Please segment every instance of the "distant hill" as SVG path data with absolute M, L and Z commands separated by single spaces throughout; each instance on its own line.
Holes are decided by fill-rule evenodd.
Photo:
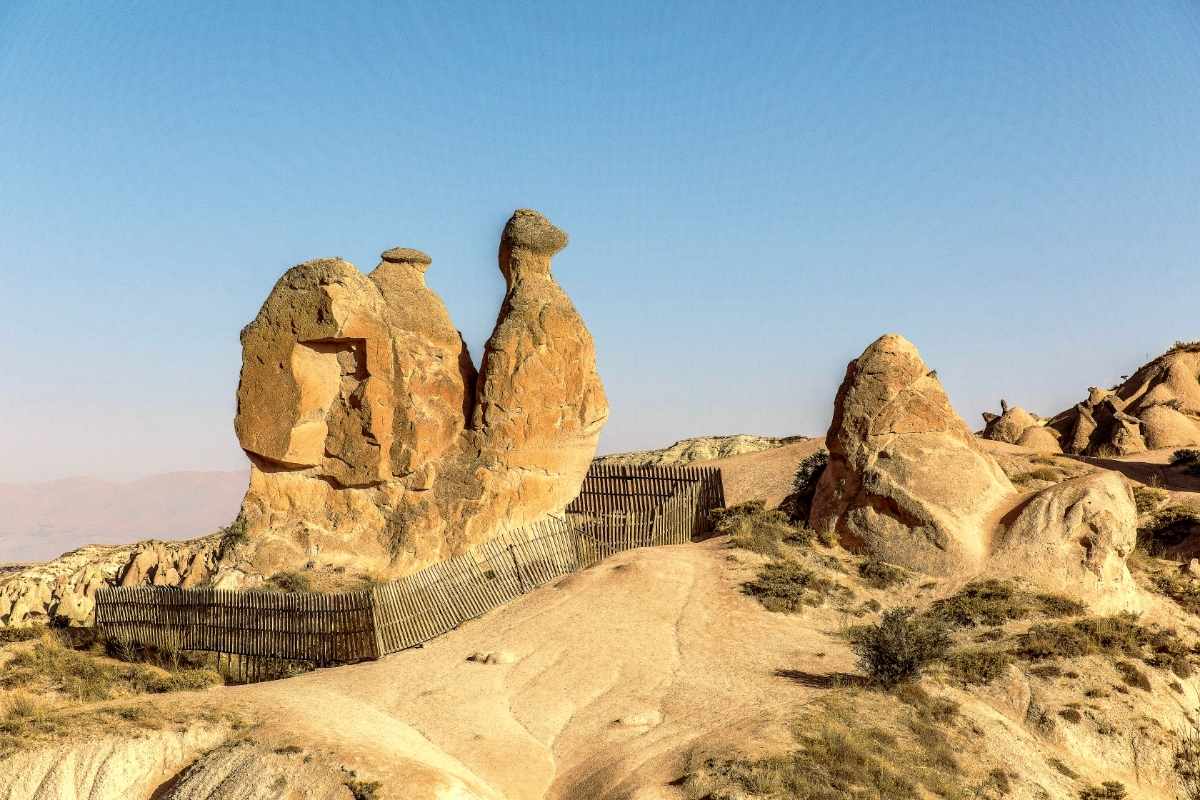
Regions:
M 182 539 L 210 533 L 234 520 L 248 481 L 248 471 L 231 471 L 186 471 L 166 473 L 128 482 L 117 482 L 85 477 L 26 484 L 0 483 L 0 563 L 45 560 L 86 544 L 123 544 L 147 538 Z
M 597 463 L 633 466 L 681 466 L 697 461 L 705 461 L 764 451 L 804 441 L 809 437 L 798 436 L 778 437 L 739 434 L 735 435 L 697 437 L 679 441 L 666 448 L 604 455 L 595 459 Z

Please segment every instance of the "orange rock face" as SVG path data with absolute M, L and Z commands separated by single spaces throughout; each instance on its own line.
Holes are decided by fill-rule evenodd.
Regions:
M 354 566 L 382 574 L 400 574 L 441 559 L 501 531 L 563 508 L 577 494 L 609 410 L 596 368 L 593 341 L 570 300 L 550 274 L 551 256 L 566 245 L 566 235 L 534 211 L 515 212 L 502 236 L 499 263 L 509 288 L 477 377 L 466 346 L 440 298 L 424 282 L 429 256 L 404 247 L 387 251 L 369 277 L 339 258 L 307 262 L 286 272 L 242 336 L 243 358 L 235 430 L 252 464 L 251 483 L 242 507 L 248 536 L 238 552 L 242 568 L 263 574 L 311 563 Z

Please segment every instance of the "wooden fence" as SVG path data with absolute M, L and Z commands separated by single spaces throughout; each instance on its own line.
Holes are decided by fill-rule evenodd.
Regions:
M 96 624 L 103 638 L 171 651 L 204 651 L 236 657 L 242 674 L 254 674 L 263 661 L 298 661 L 326 665 L 372 659 L 424 643 L 556 578 L 590 566 L 615 553 L 635 548 L 688 542 L 712 499 L 721 497 L 720 475 L 715 470 L 715 492 L 710 474 L 681 477 L 612 475 L 607 467 L 593 477 L 603 494 L 621 487 L 648 487 L 655 502 L 634 499 L 621 509 L 615 501 L 580 502 L 583 509 L 504 534 L 398 580 L 353 592 L 328 594 L 149 587 L 119 587 L 100 589 L 96 597 Z
M 719 469 L 712 467 L 671 467 L 594 464 L 589 469 L 578 496 L 567 508 L 568 513 L 588 517 L 622 515 L 639 516 L 646 524 L 656 514 L 662 519 L 658 524 L 659 535 L 688 539 L 706 528 L 709 511 L 724 506 L 723 486 Z M 685 498 L 680 504 L 671 504 L 681 495 Z

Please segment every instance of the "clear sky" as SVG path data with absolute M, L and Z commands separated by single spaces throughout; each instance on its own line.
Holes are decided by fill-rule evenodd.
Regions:
M 0 4 L 0 403 L 4 445 L 0 482 L 78 475 L 127 477 L 183 468 L 235 468 L 245 463 L 231 429 L 240 353 L 238 337 L 284 268 L 315 257 L 341 255 L 368 271 L 388 246 L 418 246 L 434 258 L 428 281 L 442 295 L 478 359 L 503 293 L 494 253 L 502 224 L 515 207 L 539 208 L 573 237 L 554 269 L 593 331 L 613 413 L 600 447 L 607 451 L 659 446 L 685 436 L 724 433 L 823 433 L 844 365 L 882 332 L 897 330 L 916 342 L 972 425 L 1003 396 L 1043 414 L 1060 410 L 1182 338 L 1200 338 L 1200 2 L 795 3 L 635 3 L 107 2 L 3 0 Z

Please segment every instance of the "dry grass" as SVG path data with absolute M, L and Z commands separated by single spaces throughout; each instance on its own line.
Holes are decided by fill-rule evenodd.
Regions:
M 1087 618 L 1067 623 L 1038 624 L 1016 637 L 1016 643 L 1010 652 L 1015 656 L 1032 661 L 1041 661 L 1056 658 L 1072 659 L 1093 655 L 1104 655 L 1114 660 L 1136 658 L 1155 668 L 1169 670 L 1183 678 L 1193 673 L 1191 660 L 1195 650 L 1184 643 L 1175 631 L 1159 629 L 1140 625 L 1133 615 L 1119 614 L 1115 616 Z
M 995 579 L 987 579 L 969 583 L 954 595 L 934 602 L 927 614 L 955 627 L 996 626 L 1024 619 L 1036 614 L 1055 618 L 1079 615 L 1086 611 L 1086 606 L 1061 595 L 1026 592 L 1012 582 Z
M 714 526 L 717 532 L 731 535 L 730 541 L 733 546 L 776 558 L 784 553 L 784 544 L 809 544 L 812 539 L 812 532 L 805 528 L 795 526 L 784 512 L 777 510 L 767 510 L 763 501 L 755 500 L 715 512 Z
M 963 686 L 985 685 L 1003 675 L 1012 662 L 1012 658 L 1006 651 L 996 648 L 968 648 L 954 651 L 947 657 L 946 662 L 950 676 Z
M 1173 505 L 1155 512 L 1139 526 L 1137 534 L 1137 547 L 1152 556 L 1159 556 L 1193 536 L 1200 533 L 1200 510 L 1190 505 Z
M 957 710 L 953 704 L 933 698 L 915 686 L 905 686 L 903 693 L 886 694 L 854 690 L 813 708 L 793 725 L 795 748 L 786 753 L 754 758 L 732 755 L 696 757 L 680 782 L 686 797 L 696 800 L 728 800 L 804 798 L 808 800 L 906 800 L 933 795 L 949 798 L 977 797 L 978 787 L 970 787 L 954 754 L 956 747 L 951 738 Z
M 0 676 L 0 687 L 49 693 L 80 704 L 140 694 L 153 694 L 202 689 L 222 682 L 220 675 L 213 671 L 186 666 L 174 669 L 139 663 L 124 663 L 100 654 L 97 648 L 87 651 L 76 650 L 66 644 L 56 633 L 47 631 L 32 645 L 17 651 Z

